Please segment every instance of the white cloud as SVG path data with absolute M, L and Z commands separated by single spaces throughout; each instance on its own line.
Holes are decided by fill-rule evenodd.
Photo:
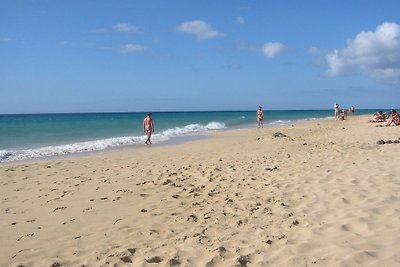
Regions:
M 88 32 L 92 33 L 103 33 L 109 31 L 105 28 L 95 28 L 97 29 L 93 29 Z
M 262 48 L 262 52 L 264 56 L 269 58 L 273 58 L 286 50 L 286 46 L 281 43 L 277 42 L 268 42 L 270 43 L 265 43 Z
M 190 34 L 194 34 L 198 39 L 210 39 L 222 37 L 224 36 L 224 34 L 217 31 L 212 28 L 212 26 L 205 22 L 200 20 L 196 20 L 194 21 L 184 22 L 176 27 L 176 30 L 182 32 Z
M 121 24 L 117 24 L 113 26 L 113 30 L 119 32 L 138 32 L 138 28 L 135 26 L 125 23 L 119 23 Z
M 356 37 L 347 41 L 347 47 L 339 50 L 335 50 L 325 56 L 325 60 L 328 66 L 326 73 L 329 76 L 335 76 L 357 72 L 365 73 L 372 77 L 387 79 L 394 79 L 400 81 L 400 24 L 386 22 L 380 25 L 373 31 L 363 31 L 356 35 Z
M 11 38 L 4 37 L 0 37 L 0 42 L 8 42 L 12 40 Z
M 64 40 L 66 41 L 61 41 L 60 43 L 61 45 L 66 46 L 73 47 L 78 45 L 74 42 L 68 41 Z
M 244 51 L 251 52 L 257 52 L 257 54 L 260 50 L 261 49 L 260 46 L 259 46 L 252 44 L 244 42 L 240 42 L 238 43 L 237 44 L 237 48 Z
M 145 50 L 145 47 L 141 45 L 137 44 L 127 44 L 120 47 L 120 52 L 123 53 L 139 52 Z
M 311 54 L 315 55 L 320 54 L 320 50 L 319 49 L 315 47 L 312 47 L 310 48 L 306 51 L 310 54 Z
M 245 20 L 242 16 L 238 16 L 237 15 L 236 20 L 237 23 L 242 25 L 245 24 Z
M 110 28 L 98 28 L 90 30 L 90 33 L 105 33 L 114 31 L 115 32 L 139 32 L 139 30 L 137 26 L 131 25 L 127 23 L 120 23 L 115 25 Z
M 228 67 L 232 69 L 238 69 L 236 70 L 242 69 L 243 66 L 240 64 L 236 63 L 234 64 L 230 64 Z

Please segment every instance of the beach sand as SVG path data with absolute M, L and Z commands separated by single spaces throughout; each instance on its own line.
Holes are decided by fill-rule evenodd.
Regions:
M 378 140 L 400 140 L 400 127 L 382 127 L 369 123 L 367 116 L 354 116 L 345 121 L 329 119 L 271 128 L 224 131 L 213 133 L 211 138 L 168 146 L 157 145 L 102 154 L 0 165 L 1 188 L 0 201 L 0 266 L 400 266 L 400 143 L 377 145 Z M 275 132 L 282 132 L 287 137 L 272 137 Z

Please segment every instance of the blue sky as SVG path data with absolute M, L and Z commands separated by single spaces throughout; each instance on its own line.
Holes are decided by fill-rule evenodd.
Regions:
M 400 0 L 363 1 L 351 0 L 257 1 L 219 0 L 119 1 L 103 0 L 0 0 L 0 114 L 19 113 L 150 111 L 225 110 L 253 110 L 260 104 L 266 109 L 331 109 L 336 101 L 344 107 L 354 105 L 358 108 L 383 108 L 400 107 Z

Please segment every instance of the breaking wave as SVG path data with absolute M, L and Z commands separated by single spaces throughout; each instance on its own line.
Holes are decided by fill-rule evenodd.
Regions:
M 25 160 L 46 157 L 53 156 L 66 155 L 84 152 L 99 151 L 109 148 L 117 147 L 122 145 L 137 144 L 141 144 L 146 140 L 145 136 L 125 136 L 121 137 L 114 137 L 105 139 L 82 142 L 53 146 L 48 146 L 30 149 L 10 150 L 0 150 L 0 163 L 5 162 L 10 162 L 18 160 Z M 177 127 L 168 129 L 157 134 L 153 134 L 152 141 L 161 143 L 171 139 L 183 136 L 198 134 L 204 133 L 208 131 L 213 131 L 226 128 L 225 123 L 215 122 L 211 122 L 206 125 L 198 124 L 190 124 L 183 127 Z

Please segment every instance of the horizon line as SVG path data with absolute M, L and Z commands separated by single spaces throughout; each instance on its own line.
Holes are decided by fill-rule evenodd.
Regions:
M 98 112 L 94 111 L 92 112 L 49 112 L 27 113 L 1 113 L 0 116 L 24 115 L 70 115 L 74 114 L 78 115 L 91 114 L 125 114 L 142 113 L 146 114 L 148 111 L 102 111 Z M 254 110 L 190 110 L 175 110 L 177 111 L 149 111 L 154 113 L 181 113 L 210 112 L 249 112 Z M 263 109 L 264 112 L 273 111 L 330 111 L 334 108 L 330 109 Z M 356 110 L 383 110 L 387 109 L 389 110 L 394 108 L 357 108 Z

